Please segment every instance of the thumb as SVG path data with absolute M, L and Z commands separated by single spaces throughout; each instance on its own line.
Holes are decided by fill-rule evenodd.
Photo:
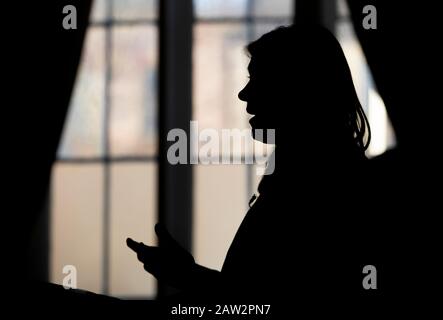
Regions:
M 178 244 L 177 242 L 171 235 L 163 224 L 157 223 L 155 226 L 155 231 L 161 243 L 162 244 L 163 244 L 170 247 L 173 246 L 178 246 Z

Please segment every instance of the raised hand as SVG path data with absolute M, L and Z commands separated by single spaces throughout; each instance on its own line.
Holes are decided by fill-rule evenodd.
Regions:
M 192 284 L 195 272 L 196 266 L 193 256 L 177 243 L 162 224 L 155 225 L 155 231 L 162 247 L 150 246 L 135 241 L 130 238 L 127 239 L 127 246 L 137 253 L 138 260 L 143 263 L 145 269 L 159 280 L 179 289 L 183 289 Z

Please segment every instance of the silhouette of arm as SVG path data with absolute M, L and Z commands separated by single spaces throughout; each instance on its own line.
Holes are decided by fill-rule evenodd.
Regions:
M 129 238 L 127 240 L 127 246 L 137 253 L 138 260 L 143 263 L 145 270 L 155 276 L 158 280 L 163 282 L 178 289 L 184 289 L 201 290 L 216 286 L 221 282 L 221 272 L 196 264 L 192 255 L 177 243 L 163 225 L 157 224 L 155 227 L 155 231 L 162 244 L 162 247 L 150 246 L 135 241 Z

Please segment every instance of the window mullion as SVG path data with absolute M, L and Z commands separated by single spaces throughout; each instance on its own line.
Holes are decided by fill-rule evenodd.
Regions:
M 193 16 L 192 0 L 161 0 L 160 5 L 160 26 L 159 31 L 160 35 L 159 74 L 159 173 L 158 177 L 159 193 L 158 205 L 160 222 L 164 223 L 171 233 L 183 247 L 189 250 L 192 248 L 192 168 L 191 164 L 174 166 L 168 163 L 167 158 L 168 141 L 166 141 L 169 130 L 176 128 L 180 128 L 186 131 L 189 138 L 189 124 L 192 117 L 192 38 Z M 159 284 L 159 296 L 167 293 L 168 289 Z

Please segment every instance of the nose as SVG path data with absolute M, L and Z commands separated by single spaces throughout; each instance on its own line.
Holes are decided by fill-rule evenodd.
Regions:
M 245 86 L 238 94 L 238 98 L 242 101 L 247 102 L 247 86 Z

